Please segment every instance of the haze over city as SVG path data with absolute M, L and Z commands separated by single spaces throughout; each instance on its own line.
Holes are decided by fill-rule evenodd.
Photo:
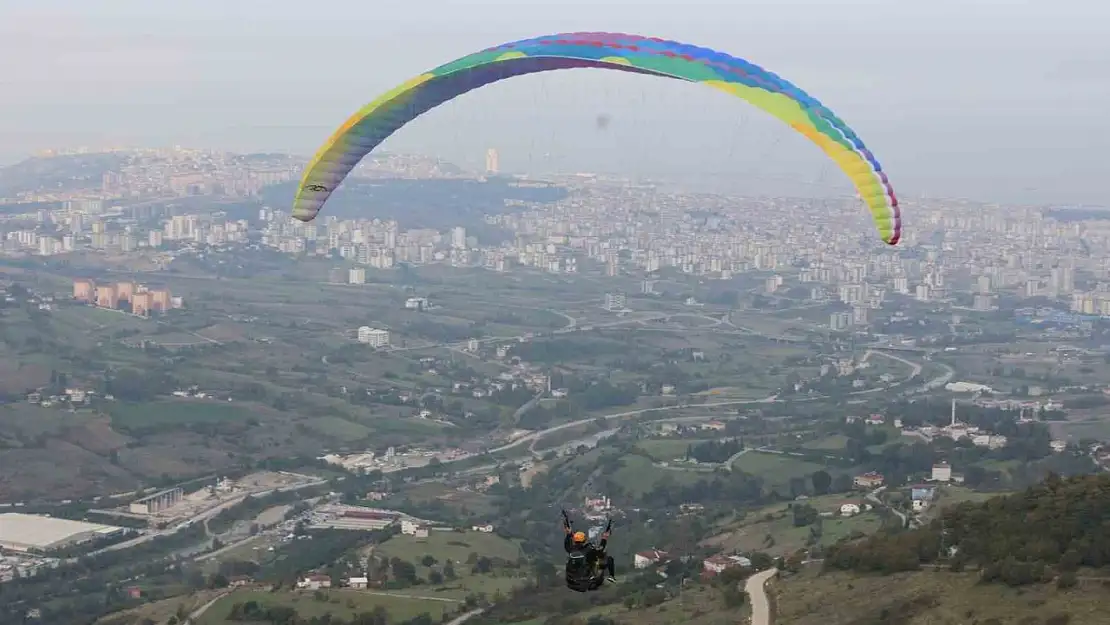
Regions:
M 633 2 L 628 0 L 473 2 L 8 0 L 0 12 L 0 625 L 1070 625 L 1110 625 L 1110 212 L 1105 151 L 1110 135 L 1110 5 L 1091 1 Z
M 94 3 L 47 0 L 5 3 L 0 9 L 0 56 L 12 60 L 0 75 L 0 158 L 9 163 L 42 148 L 109 144 L 182 145 L 243 151 L 278 150 L 309 154 L 337 123 L 384 90 L 431 67 L 492 44 L 550 32 L 601 29 L 657 35 L 720 49 L 761 64 L 803 87 L 837 111 L 865 138 L 903 193 L 1015 202 L 1107 204 L 1105 139 L 1110 136 L 1110 83 L 1093 77 L 1110 62 L 1110 39 L 1104 36 L 1110 5 L 1090 0 L 996 2 L 983 0 L 827 2 L 820 1 L 639 3 L 635 2 L 406 2 L 385 10 L 372 3 L 326 0 L 307 5 L 286 0 L 226 3 L 207 0 L 160 6 L 140 1 L 105 0 Z M 513 79 L 459 99 L 404 128 L 385 149 L 422 152 L 477 166 L 486 146 L 497 146 L 509 172 L 538 168 L 681 175 L 709 172 L 721 180 L 757 172 L 840 186 L 840 176 L 823 173 L 820 154 L 768 116 L 718 93 L 668 81 L 590 70 Z M 599 113 L 612 116 L 612 126 L 600 133 L 593 120 Z

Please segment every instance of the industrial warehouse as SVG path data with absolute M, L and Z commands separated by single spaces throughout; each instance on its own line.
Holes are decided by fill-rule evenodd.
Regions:
M 98 539 L 115 536 L 125 532 L 125 528 L 50 517 L 17 513 L 0 513 L 0 549 L 18 552 L 45 552 Z

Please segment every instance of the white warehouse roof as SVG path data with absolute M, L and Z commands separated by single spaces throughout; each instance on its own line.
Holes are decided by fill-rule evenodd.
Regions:
M 111 535 L 124 529 L 120 527 L 35 515 L 16 513 L 0 513 L 0 547 L 16 550 L 38 549 L 45 550 L 102 536 Z

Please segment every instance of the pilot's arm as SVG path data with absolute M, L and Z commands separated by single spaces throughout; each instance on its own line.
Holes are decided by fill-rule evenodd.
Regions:
M 573 550 L 573 546 L 572 535 L 568 532 L 564 538 L 564 549 L 567 553 L 571 553 Z

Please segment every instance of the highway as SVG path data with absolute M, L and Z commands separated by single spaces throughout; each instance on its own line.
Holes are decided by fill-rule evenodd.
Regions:
M 687 408 L 707 408 L 765 404 L 786 401 L 819 401 L 827 398 L 823 396 L 792 398 L 788 400 L 779 399 L 776 394 L 761 399 L 679 404 L 652 408 L 646 408 L 587 418 L 558 425 L 526 435 L 516 440 L 491 450 L 490 454 L 504 452 L 528 443 L 530 451 L 534 451 L 535 442 L 555 432 L 584 425 L 600 418 L 607 420 L 633 416 L 655 411 L 663 411 Z M 919 391 L 910 390 L 906 393 L 920 392 L 943 385 L 953 378 L 954 370 L 942 364 L 947 372 L 927 382 Z M 920 364 L 874 349 L 874 355 L 891 358 L 911 366 L 913 372 L 907 380 L 920 373 L 924 366 Z M 855 395 L 870 394 L 892 388 L 888 386 L 849 393 L 845 395 Z
M 657 321 L 666 321 L 673 318 L 684 317 L 700 318 L 709 321 L 713 324 L 699 329 L 708 329 L 717 327 L 725 323 L 723 320 L 702 314 L 690 312 L 664 313 L 654 313 L 643 316 L 623 318 L 609 322 L 592 323 L 582 326 L 578 326 L 578 320 L 571 316 L 551 309 L 541 309 L 564 317 L 568 320 L 568 324 L 560 329 L 543 332 L 537 332 L 530 335 L 494 336 L 475 339 L 470 339 L 480 344 L 492 342 L 509 341 L 514 341 L 531 338 L 537 338 L 581 332 L 587 332 L 598 329 L 611 328 L 626 325 Z M 466 347 L 470 340 L 389 348 L 387 353 L 435 349 L 460 349 Z M 691 331 L 687 328 L 682 331 Z
M 152 540 L 160 536 L 172 535 L 196 523 L 205 523 L 225 510 L 241 503 L 246 498 L 250 496 L 259 496 L 264 493 L 257 492 L 244 494 L 220 503 L 220 504 L 170 528 L 150 532 L 137 537 L 90 553 L 89 556 L 128 548 L 139 545 Z M 278 492 L 293 491 L 326 484 L 327 480 L 314 479 L 314 481 L 295 485 L 280 487 L 267 492 Z M 67 560 L 74 563 L 76 558 Z
M 906 378 L 912 378 L 920 374 L 923 368 L 921 364 L 915 363 L 899 356 L 871 349 L 868 349 L 861 360 L 861 362 L 865 362 L 869 360 L 871 356 L 875 355 L 880 356 L 900 362 L 911 367 L 911 374 Z
M 592 417 L 562 424 L 526 435 L 512 442 L 490 450 L 490 453 L 498 453 L 512 449 L 526 443 L 530 443 L 530 450 L 534 450 L 534 443 L 546 436 L 555 432 L 584 425 L 600 419 L 608 420 L 638 415 L 654 411 L 663 411 L 683 408 L 718 407 L 763 404 L 772 402 L 776 400 L 775 395 L 759 400 L 743 400 L 716 402 L 677 404 L 672 406 L 639 409 Z
M 770 604 L 766 590 L 766 582 L 778 573 L 777 569 L 773 568 L 755 574 L 748 578 L 745 585 L 745 591 L 748 595 L 751 609 L 750 625 L 771 625 Z

